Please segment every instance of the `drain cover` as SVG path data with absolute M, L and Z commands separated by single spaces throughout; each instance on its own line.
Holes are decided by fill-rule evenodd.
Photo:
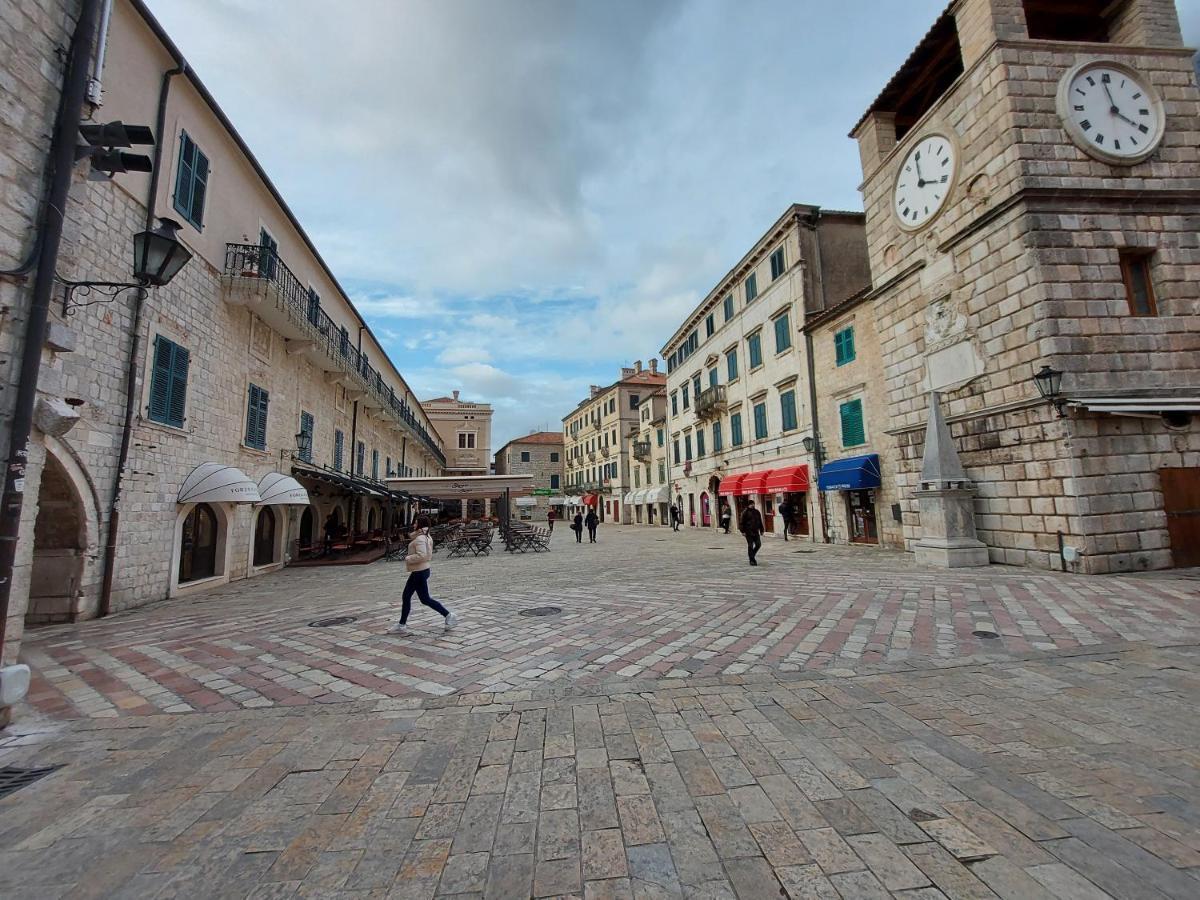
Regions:
M 330 627 L 344 625 L 352 623 L 357 620 L 358 616 L 341 616 L 315 620 L 308 623 L 309 627 Z
M 985 639 L 997 639 L 999 636 L 996 632 L 983 630 L 976 630 L 971 633 L 972 635 L 978 638 Z
M 62 767 L 61 764 L 47 767 L 29 769 L 7 766 L 0 768 L 0 799 L 40 779 Z
M 527 617 L 542 617 L 556 615 L 562 613 L 562 608 L 555 606 L 545 606 L 520 610 L 519 615 Z

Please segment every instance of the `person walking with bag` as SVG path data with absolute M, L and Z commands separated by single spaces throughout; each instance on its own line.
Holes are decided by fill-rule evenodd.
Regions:
M 589 543 L 596 543 L 596 536 L 599 520 L 594 509 L 590 509 L 585 521 L 589 536 Z
M 793 512 L 793 508 L 788 500 L 786 499 L 779 505 L 778 510 L 783 523 L 783 537 L 786 543 L 788 539 L 788 535 L 791 524 L 791 520 Z
M 429 607 L 444 617 L 444 630 L 448 631 L 454 628 L 458 621 L 455 615 L 431 597 L 428 586 L 431 572 L 431 564 L 433 553 L 433 541 L 429 533 L 431 521 L 427 515 L 420 515 L 416 521 L 416 530 L 410 543 L 405 558 L 405 567 L 409 573 L 402 595 L 402 610 L 399 622 L 387 632 L 391 634 L 406 635 L 411 633 L 406 624 L 410 613 L 412 596 L 415 592 L 422 604 Z
M 577 543 L 582 543 L 583 521 L 584 521 L 582 513 L 577 512 L 573 519 L 572 528 L 576 534 Z
M 730 508 L 728 504 L 723 504 L 720 513 L 719 518 L 720 524 L 723 529 L 725 534 L 729 534 L 731 525 L 732 516 Z
M 762 545 L 761 537 L 764 527 L 762 518 L 755 506 L 753 500 L 749 500 L 739 520 L 739 526 L 746 540 L 750 566 L 757 566 L 756 554 Z

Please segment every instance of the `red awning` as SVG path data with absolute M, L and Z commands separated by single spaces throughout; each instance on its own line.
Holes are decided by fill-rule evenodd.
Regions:
M 740 485 L 739 490 L 739 495 L 755 495 L 767 493 L 766 484 L 767 480 L 771 474 L 771 470 L 762 470 L 762 471 L 750 473 L 746 475 Z
M 742 481 L 746 476 L 743 473 L 738 475 L 730 475 L 721 481 L 718 492 L 720 496 L 737 496 L 740 492 L 739 488 Z
M 593 494 L 589 494 L 582 497 L 582 502 L 587 505 L 596 507 L 598 502 L 598 495 Z
M 787 493 L 808 491 L 810 487 L 808 465 L 798 465 L 772 470 L 765 484 L 765 493 Z

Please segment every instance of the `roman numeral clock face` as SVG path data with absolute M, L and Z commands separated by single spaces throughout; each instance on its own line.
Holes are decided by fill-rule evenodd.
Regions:
M 1163 136 L 1164 122 L 1161 103 L 1146 79 L 1134 70 L 1117 63 L 1097 62 L 1078 67 L 1064 77 L 1059 94 L 1059 112 L 1072 139 L 1089 155 L 1116 164 L 1138 163 L 1152 153 Z
M 953 186 L 957 161 L 954 145 L 944 136 L 935 134 L 922 137 L 904 159 L 898 173 L 894 190 L 894 213 L 905 229 L 916 229 L 932 220 L 943 207 Z

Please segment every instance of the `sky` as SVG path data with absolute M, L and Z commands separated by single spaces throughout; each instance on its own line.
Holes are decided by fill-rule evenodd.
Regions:
M 147 0 L 152 9 L 254 152 L 420 399 L 462 391 L 462 398 L 494 405 L 492 450 L 531 430 L 555 430 L 593 385 L 616 381 L 621 366 L 656 356 L 679 323 L 793 201 L 859 211 L 861 164 L 848 132 L 947 4 L 943 0 L 339 0 Z M 1200 42 L 1200 1 L 1179 3 L 1191 47 Z

